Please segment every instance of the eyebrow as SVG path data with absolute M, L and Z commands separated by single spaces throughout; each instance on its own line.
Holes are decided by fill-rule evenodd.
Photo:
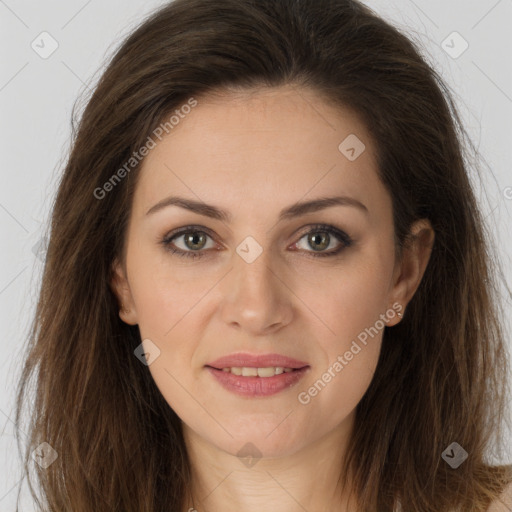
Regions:
M 278 221 L 286 220 L 334 206 L 350 206 L 355 207 L 366 214 L 369 213 L 367 207 L 357 199 L 346 196 L 333 196 L 320 198 L 308 201 L 295 203 L 281 210 L 279 214 Z M 171 196 L 162 200 L 153 206 L 147 211 L 146 215 L 153 214 L 169 206 L 177 206 L 201 215 L 228 223 L 231 222 L 232 216 L 230 213 L 215 206 L 207 204 L 203 202 L 176 196 Z

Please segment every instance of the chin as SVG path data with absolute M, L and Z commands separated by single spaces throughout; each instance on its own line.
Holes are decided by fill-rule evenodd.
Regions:
M 267 416 L 254 414 L 244 418 L 240 417 L 236 418 L 226 419 L 220 422 L 231 435 L 218 435 L 213 438 L 211 437 L 212 431 L 199 433 L 203 437 L 208 438 L 211 443 L 216 445 L 221 449 L 233 455 L 240 456 L 245 456 L 245 454 L 240 455 L 240 451 L 254 451 L 254 456 L 271 458 L 291 455 L 302 447 L 305 442 L 305 434 L 297 430 L 292 430 L 289 422 L 285 419 L 287 414 L 272 415 Z M 300 427 L 296 423 L 294 427 Z

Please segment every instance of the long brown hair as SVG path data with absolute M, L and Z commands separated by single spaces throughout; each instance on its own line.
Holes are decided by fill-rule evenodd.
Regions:
M 108 181 L 145 143 L 160 123 L 191 98 L 221 90 L 289 85 L 313 89 L 332 105 L 354 108 L 369 129 L 377 151 L 379 176 L 391 195 L 397 248 L 406 244 L 408 229 L 415 220 L 429 218 L 437 237 L 424 277 L 400 324 L 385 331 L 379 364 L 372 383 L 357 408 L 356 425 L 345 463 L 362 511 L 390 512 L 400 507 L 405 512 L 484 511 L 512 478 L 510 466 L 492 465 L 490 457 L 500 449 L 507 402 L 507 363 L 498 290 L 499 263 L 470 182 L 471 142 L 461 123 L 450 90 L 409 38 L 355 0 L 175 0 L 154 13 L 130 35 L 110 61 L 73 131 L 72 146 L 53 207 L 48 247 L 39 298 L 17 396 L 16 421 L 20 426 L 31 380 L 36 394 L 30 405 L 24 461 L 31 492 L 41 507 L 31 480 L 34 470 L 46 510 L 82 512 L 180 512 L 190 483 L 190 470 L 179 418 L 162 397 L 148 370 L 133 354 L 141 339 L 137 326 L 128 326 L 118 318 L 119 305 L 110 287 L 113 260 L 121 255 L 139 164 L 122 174 L 122 181 Z M 59 454 L 49 468 L 30 463 L 32 451 L 45 441 Z M 455 441 L 469 454 L 467 460 L 455 470 L 442 459 L 442 452 Z M 109 193 L 97 193 L 110 182 Z

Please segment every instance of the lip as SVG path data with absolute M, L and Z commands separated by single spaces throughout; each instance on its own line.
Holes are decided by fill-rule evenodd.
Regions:
M 270 377 L 248 377 L 238 376 L 231 373 L 207 366 L 206 368 L 213 377 L 227 390 L 235 394 L 247 397 L 264 397 L 276 394 L 294 385 L 301 380 L 310 367 L 306 366 L 288 373 L 284 373 Z
M 286 356 L 278 354 L 261 354 L 235 353 L 215 360 L 205 365 L 210 374 L 227 390 L 238 395 L 248 397 L 264 397 L 276 394 L 298 383 L 310 368 L 308 363 Z M 230 368 L 232 367 L 251 367 L 255 368 L 276 367 L 293 368 L 293 372 L 287 372 L 269 377 L 245 377 L 222 371 L 222 368 Z
M 270 367 L 279 367 L 292 368 L 297 370 L 309 366 L 308 363 L 286 356 L 274 353 L 264 354 L 235 353 L 230 355 L 219 358 L 205 365 L 214 369 L 222 370 L 222 368 L 241 367 L 253 367 L 257 368 Z M 269 377 L 270 379 L 274 377 Z

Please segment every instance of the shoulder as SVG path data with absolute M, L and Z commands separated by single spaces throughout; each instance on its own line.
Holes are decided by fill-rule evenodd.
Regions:
M 493 502 L 487 512 L 508 512 L 512 511 L 512 481 L 505 489 L 498 499 Z

